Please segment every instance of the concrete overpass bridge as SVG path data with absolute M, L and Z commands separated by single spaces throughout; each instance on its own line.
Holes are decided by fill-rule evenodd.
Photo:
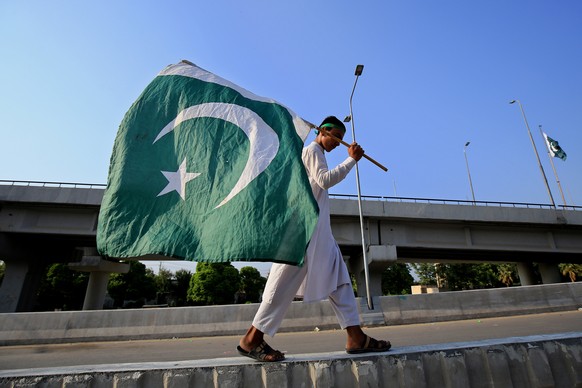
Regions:
M 517 262 L 522 285 L 532 284 L 532 262 L 540 263 L 540 269 L 544 283 L 559 282 L 558 263 L 569 262 L 582 263 L 582 207 L 553 208 L 549 205 L 517 203 L 458 201 L 386 197 L 364 197 L 363 207 L 371 282 L 371 295 L 381 295 L 381 273 L 388 265 L 397 262 Z M 91 272 L 85 307 L 89 309 L 99 309 L 102 303 L 109 273 L 127 271 L 127 265 L 101 259 L 95 252 L 95 237 L 99 208 L 105 187 L 101 185 L 8 181 L 0 181 L 0 259 L 6 263 L 6 274 L 0 290 L 0 312 L 28 311 L 33 304 L 40 278 L 46 265 L 54 262 L 75 263 L 77 269 Z M 361 236 L 357 203 L 353 196 L 334 196 L 331 209 L 334 234 L 359 285 L 363 282 L 363 264 L 361 258 Z
M 543 283 L 555 283 L 560 281 L 557 263 L 582 263 L 582 207 L 565 207 L 555 208 L 550 205 L 538 204 L 405 198 L 383 197 L 364 197 L 363 208 L 366 240 L 368 245 L 371 287 L 371 295 L 381 295 L 381 273 L 390 262 L 476 263 L 481 262 L 517 262 L 521 285 L 534 285 L 533 263 L 538 263 Z M 364 283 L 360 227 L 357 203 L 352 196 L 334 196 L 331 207 L 333 233 L 344 254 L 349 257 L 350 271 L 355 274 L 359 285 Z

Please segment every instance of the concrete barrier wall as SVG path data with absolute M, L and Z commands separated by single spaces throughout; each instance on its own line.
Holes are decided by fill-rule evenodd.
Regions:
M 295 387 L 399 387 L 403 388 L 482 387 L 562 387 L 566 388 L 582 386 L 582 332 L 476 342 L 401 348 L 379 355 L 349 356 L 344 353 L 336 353 L 291 357 L 284 362 L 271 364 L 248 361 L 242 357 L 196 361 L 87 366 L 74 367 L 0 371 L 0 387 L 89 387 L 98 388 L 121 387 L 218 387 L 272 387 L 276 388 Z
M 448 292 L 429 294 L 407 295 L 395 297 L 380 297 L 381 306 L 386 324 L 405 324 L 504 316 L 571 310 L 582 308 L 582 282 L 567 283 L 527 286 L 456 292 Z
M 239 335 L 247 330 L 258 308 L 257 304 L 242 305 L 91 311 L 23 313 L 10 313 L 0 314 L 0 345 L 7 345 L 143 339 L 227 335 Z M 383 297 L 375 298 L 375 310 L 370 311 L 365 307 L 360 308 L 364 325 L 393 325 L 537 313 L 574 310 L 582 307 L 582 282 L 470 291 Z M 328 301 L 313 303 L 293 302 L 282 325 L 281 331 L 297 331 L 338 328 L 337 320 Z M 366 306 L 365 300 L 360 299 L 361 306 Z

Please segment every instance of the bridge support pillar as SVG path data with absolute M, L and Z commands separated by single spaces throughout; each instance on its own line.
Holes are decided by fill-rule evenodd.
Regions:
M 6 313 L 26 311 L 31 311 L 34 306 L 38 286 L 42 273 L 43 266 L 36 266 L 27 261 L 21 260 L 5 260 L 6 265 L 4 278 L 0 290 L 0 313 Z
M 83 305 L 83 310 L 102 310 L 106 294 L 108 282 L 110 274 L 107 272 L 94 271 L 90 273 L 87 288 Z
M 370 285 L 369 285 L 371 296 L 382 296 L 382 289 L 381 285 L 382 277 L 382 271 L 390 264 L 384 264 L 383 266 L 379 266 L 375 265 L 369 267 L 370 272 L 369 275 Z M 358 297 L 368 298 L 367 297 L 365 278 L 365 275 L 362 269 L 359 273 L 355 274 L 357 290 Z
M 80 262 L 74 263 L 69 263 L 69 267 L 74 270 L 86 272 L 90 272 L 89 280 L 83 306 L 83 310 L 102 310 L 104 302 L 110 273 L 127 273 L 129 270 L 129 264 L 109 261 L 104 259 L 100 256 L 83 256 Z
M 518 262 L 517 265 L 518 273 L 520 278 L 520 282 L 522 286 L 531 285 L 535 285 L 535 278 L 533 266 L 532 262 Z
M 16 312 L 21 293 L 23 289 L 29 265 L 25 262 L 13 261 L 15 262 L 5 262 L 6 265 L 4 278 L 0 290 L 0 313 L 5 313 Z
M 546 263 L 539 263 L 539 269 L 542 279 L 543 284 L 557 283 L 561 283 L 561 278 L 558 266 L 554 264 Z
M 367 254 L 370 284 L 369 285 L 371 296 L 382 296 L 382 272 L 389 266 L 397 260 L 396 247 L 393 245 L 369 245 Z M 356 279 L 357 292 L 359 297 L 367 297 L 365 276 L 362 256 L 350 258 L 350 270 L 354 275 Z
M 6 233 L 0 232 L 0 259 L 4 261 L 5 265 L 5 274 L 0 289 L 0 313 L 6 313 L 32 311 L 35 305 L 40 281 L 44 273 L 45 267 L 49 262 L 43 259 L 46 254 L 45 247 L 41 245 L 27 244 L 26 238 L 20 239 L 12 233 Z M 2 205 L 0 200 L 0 219 L 2 219 Z

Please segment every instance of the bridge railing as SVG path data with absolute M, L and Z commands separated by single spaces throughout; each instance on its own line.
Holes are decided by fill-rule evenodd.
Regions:
M 554 205 L 548 204 L 525 203 L 517 202 L 483 201 L 457 200 L 446 199 L 424 198 L 401 197 L 383 196 L 377 196 L 363 195 L 360 197 L 364 200 L 370 200 L 394 202 L 407 203 L 419 203 L 438 204 L 461 205 L 479 206 L 498 207 L 528 208 L 535 209 L 554 209 Z M 582 206 L 558 205 L 555 207 L 561 210 L 575 210 L 582 211 Z M 330 197 L 335 198 L 357 199 L 357 195 L 345 194 L 330 194 Z
M 447 204 L 458 205 L 485 206 L 522 208 L 543 209 L 551 209 L 555 208 L 550 204 L 525 203 L 517 202 L 481 201 L 460 200 L 425 198 L 378 196 L 362 195 L 361 198 L 365 200 L 370 200 L 409 203 Z M 16 180 L 0 180 L 0 185 L 26 186 L 68 188 L 98 188 L 103 189 L 107 186 L 104 184 L 79 183 L 63 182 L 24 181 Z M 571 210 L 582 211 L 582 206 L 561 205 L 557 205 L 556 208 L 563 210 Z M 347 194 L 330 194 L 330 197 L 339 199 L 343 198 L 350 199 L 356 199 L 357 195 Z
M 19 186 L 42 187 L 72 188 L 104 188 L 107 186 L 104 184 L 77 183 L 63 182 L 54 182 L 32 181 L 6 180 L 0 180 L 0 185 Z

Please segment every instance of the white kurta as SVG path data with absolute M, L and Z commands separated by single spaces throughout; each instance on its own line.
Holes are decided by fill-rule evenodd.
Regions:
M 350 156 L 343 162 L 331 170 L 328 169 L 323 147 L 313 142 L 303 149 L 302 157 L 309 179 L 313 193 L 319 207 L 319 217 L 318 222 L 307 249 L 305 261 L 307 268 L 307 273 L 304 281 L 297 295 L 303 295 L 304 301 L 308 302 L 325 299 L 342 284 L 350 284 L 351 280 L 339 247 L 332 234 L 330 219 L 330 202 L 327 190 L 343 180 L 357 162 Z
M 303 149 L 303 161 L 308 174 L 313 193 L 319 206 L 319 219 L 307 249 L 303 267 L 276 263 L 272 265 L 263 295 L 263 299 L 252 325 L 262 332 L 271 336 L 275 335 L 295 295 L 302 295 L 306 302 L 329 299 L 342 329 L 360 324 L 359 313 L 351 286 L 350 278 L 339 248 L 332 234 L 330 220 L 330 204 L 328 194 L 328 189 L 344 179 L 356 162 L 353 158 L 349 158 L 332 170 L 328 170 L 323 148 L 314 142 Z

